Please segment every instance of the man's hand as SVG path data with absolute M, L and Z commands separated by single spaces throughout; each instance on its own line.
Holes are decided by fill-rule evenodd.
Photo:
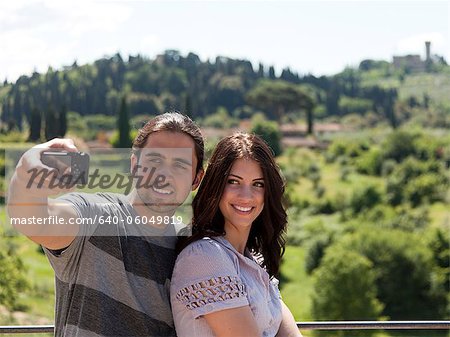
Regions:
M 67 247 L 73 241 L 79 230 L 79 224 L 69 224 L 69 219 L 78 217 L 74 208 L 69 204 L 56 201 L 47 197 L 68 192 L 74 189 L 57 183 L 58 169 L 46 166 L 41 160 L 41 152 L 51 150 L 62 150 L 75 153 L 77 149 L 72 139 L 54 139 L 45 143 L 37 145 L 25 152 L 19 161 L 10 183 L 8 193 L 7 210 L 10 218 L 35 219 L 44 219 L 53 216 L 64 219 L 66 225 L 42 223 L 24 224 L 20 223 L 13 225 L 18 230 L 35 242 L 51 249 L 59 249 Z
M 12 192 L 24 192 L 38 198 L 46 198 L 50 196 L 59 194 L 63 192 L 69 192 L 72 190 L 62 186 L 59 184 L 58 173 L 57 168 L 46 166 L 41 159 L 41 153 L 50 150 L 63 150 L 69 152 L 74 152 L 78 151 L 72 139 L 60 139 L 56 138 L 45 143 L 37 145 L 26 152 L 21 158 L 18 163 L 13 177 L 11 183 Z M 13 195 L 11 195 L 15 199 Z

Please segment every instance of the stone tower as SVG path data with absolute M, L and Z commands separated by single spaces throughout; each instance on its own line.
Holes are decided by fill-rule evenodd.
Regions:
M 426 41 L 425 43 L 426 49 L 426 62 L 429 62 L 430 60 L 430 47 L 431 43 L 430 41 Z

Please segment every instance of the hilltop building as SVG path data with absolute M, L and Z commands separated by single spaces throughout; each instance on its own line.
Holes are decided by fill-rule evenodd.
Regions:
M 419 72 L 427 70 L 429 65 L 435 63 L 439 63 L 443 61 L 445 62 L 441 56 L 435 55 L 431 55 L 431 42 L 426 40 L 425 45 L 425 60 L 422 60 L 421 56 L 416 54 L 412 55 L 411 54 L 402 56 L 393 56 L 393 64 L 396 69 L 404 69 L 413 72 Z

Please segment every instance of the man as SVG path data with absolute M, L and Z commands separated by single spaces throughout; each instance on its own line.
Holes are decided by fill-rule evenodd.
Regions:
M 11 218 L 18 217 L 53 218 L 64 219 L 64 224 L 50 224 L 16 225 L 17 229 L 42 246 L 55 272 L 56 295 L 55 312 L 55 336 L 83 336 L 174 336 L 175 332 L 170 307 L 169 286 L 175 258 L 176 231 L 173 223 L 175 210 L 199 184 L 203 175 L 204 142 L 199 128 L 187 117 L 177 113 L 166 113 L 151 120 L 141 129 L 133 143 L 133 153 L 131 157 L 131 172 L 151 184 L 136 183 L 130 194 L 126 195 L 111 193 L 69 193 L 56 199 L 47 198 L 64 190 L 61 186 L 52 188 L 50 179 L 30 184 L 30 169 L 48 169 L 36 154 L 46 150 L 57 149 L 71 152 L 78 151 L 71 139 L 55 139 L 37 146 L 23 155 L 12 178 L 8 195 L 8 212 Z

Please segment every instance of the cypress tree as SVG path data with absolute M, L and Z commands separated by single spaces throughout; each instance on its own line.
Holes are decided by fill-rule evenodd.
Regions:
M 59 121 L 58 136 L 60 137 L 64 137 L 67 131 L 67 109 L 65 104 L 63 104 L 60 111 L 59 118 L 58 123 Z
M 270 66 L 269 71 L 269 78 L 272 79 L 276 79 L 275 71 L 273 66 Z
M 185 103 L 185 112 L 184 110 L 185 115 L 191 118 L 192 120 L 193 116 L 192 111 L 192 106 L 191 99 L 189 94 L 186 94 Z
M 118 143 L 116 147 L 121 148 L 127 148 L 131 147 L 132 142 L 130 138 L 130 128 L 126 98 L 127 97 L 123 96 L 120 107 L 117 120 L 117 127 L 119 135 Z
M 46 114 L 45 121 L 45 138 L 47 141 L 52 139 L 58 137 L 58 128 L 59 124 L 58 115 L 54 108 L 51 106 L 48 110 Z
M 31 112 L 30 121 L 30 131 L 28 139 L 28 141 L 34 142 L 40 140 L 41 134 L 42 120 L 40 111 L 36 108 L 33 108 Z

